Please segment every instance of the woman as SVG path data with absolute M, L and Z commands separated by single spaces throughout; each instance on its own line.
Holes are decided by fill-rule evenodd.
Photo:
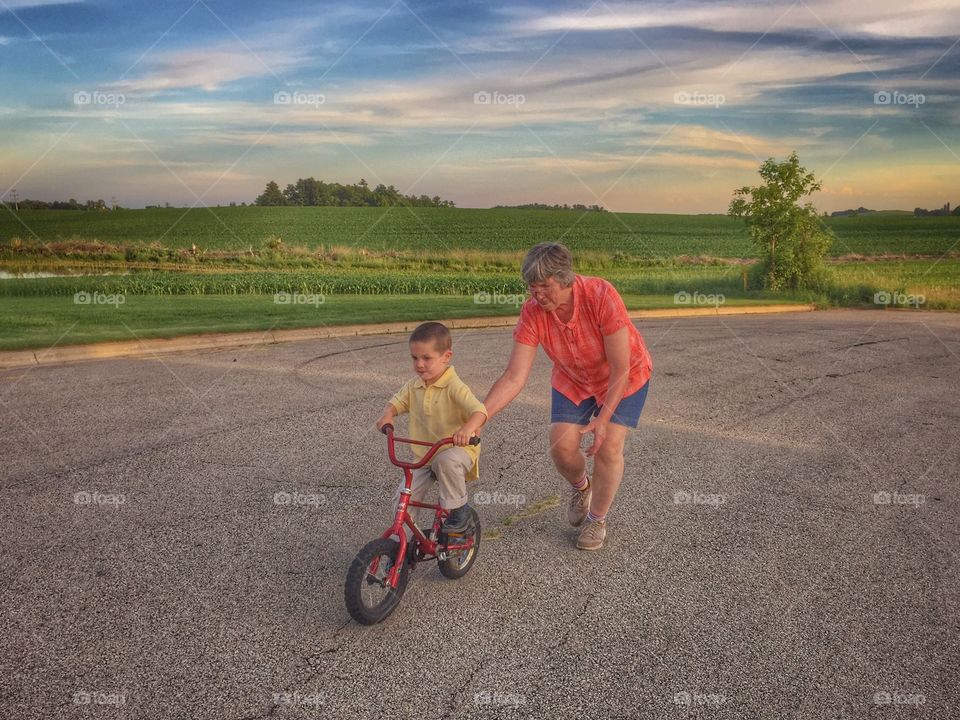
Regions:
M 514 344 L 507 368 L 492 387 L 484 402 L 490 419 L 512 402 L 526 383 L 540 344 L 553 362 L 550 449 L 555 468 L 572 486 L 567 515 L 571 525 L 581 527 L 576 547 L 586 550 L 601 549 L 606 535 L 606 518 L 624 473 L 624 444 L 629 429 L 637 427 L 653 365 L 642 337 L 630 320 L 624 303 L 614 287 L 604 279 L 575 275 L 570 251 L 560 243 L 541 243 L 530 250 L 522 264 L 522 274 L 532 297 L 525 303 L 513 334 Z M 585 455 L 595 458 L 592 477 L 586 473 L 586 458 L 580 447 L 582 435 L 593 433 L 593 441 Z

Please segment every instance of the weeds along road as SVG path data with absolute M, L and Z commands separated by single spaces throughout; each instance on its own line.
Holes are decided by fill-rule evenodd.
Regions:
M 833 311 L 797 314 L 646 321 L 640 323 L 656 365 L 643 418 L 627 449 L 625 480 L 610 518 L 607 548 L 597 553 L 578 552 L 557 501 L 567 497 L 547 455 L 549 364 L 541 355 L 526 391 L 484 433 L 481 480 L 471 486 L 487 534 L 474 569 L 460 581 L 444 580 L 433 565 L 419 565 L 398 611 L 383 624 L 365 629 L 349 620 L 342 597 L 345 572 L 356 550 L 387 527 L 398 472 L 386 459 L 384 439 L 370 427 L 385 402 L 411 373 L 404 336 L 364 337 L 5 371 L 0 376 L 0 444 L 3 453 L 0 599 L 3 715 L 10 717 L 257 718 L 669 717 L 776 718 L 957 717 L 960 656 L 960 554 L 957 485 L 960 456 L 960 316 L 925 312 Z M 504 366 L 512 342 L 509 328 L 455 332 L 454 365 L 481 398 Z

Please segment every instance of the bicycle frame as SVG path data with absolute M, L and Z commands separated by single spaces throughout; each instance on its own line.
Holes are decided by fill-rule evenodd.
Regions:
M 413 471 L 426 466 L 440 449 L 449 444 L 453 444 L 453 437 L 447 437 L 433 443 L 406 438 L 395 437 L 393 425 L 387 424 L 380 429 L 387 435 L 389 457 L 392 464 L 403 469 L 405 478 L 404 486 L 401 490 L 393 524 L 380 536 L 387 539 L 396 535 L 399 540 L 399 549 L 388 579 L 391 588 L 396 588 L 400 570 L 405 560 L 409 543 L 404 529 L 406 525 L 411 531 L 417 544 L 424 556 L 417 560 L 445 559 L 447 553 L 469 549 L 474 543 L 473 537 L 460 544 L 439 543 L 427 537 L 414 522 L 409 512 L 409 506 L 435 510 L 432 535 L 437 539 L 442 521 L 450 513 L 438 504 L 423 503 L 411 500 Z M 396 457 L 395 442 L 424 446 L 430 448 L 418 462 L 408 462 L 400 460 Z M 473 437 L 470 444 L 479 444 L 479 437 Z M 370 569 L 375 573 L 378 562 L 374 561 Z

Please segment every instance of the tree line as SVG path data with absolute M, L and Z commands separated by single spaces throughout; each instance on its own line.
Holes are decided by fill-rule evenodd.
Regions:
M 933 209 L 933 210 L 917 207 L 914 209 L 914 215 L 918 217 L 929 216 L 945 216 L 952 215 L 956 216 L 960 215 L 960 206 L 954 208 L 951 213 L 950 204 L 948 201 L 942 208 Z
M 83 204 L 72 198 L 66 201 L 47 201 L 27 199 L 19 200 L 14 203 L 13 201 L 6 201 L 1 204 L 8 207 L 15 206 L 15 209 L 42 210 L 96 210 L 105 211 L 112 208 L 102 199 L 95 200 L 87 200 Z M 119 206 L 114 206 L 113 209 L 120 209 Z
M 418 207 L 455 207 L 455 202 L 442 199 L 438 196 L 430 197 L 426 195 L 404 195 L 392 185 L 386 186 L 381 183 L 371 190 L 366 180 L 362 178 L 355 184 L 327 183 L 311 177 L 287 185 L 282 191 L 275 181 L 268 182 L 263 193 L 255 199 L 255 204 L 261 206 L 355 206 L 388 207 L 398 205 Z
M 528 203 L 517 205 L 500 205 L 494 206 L 494 209 L 528 209 L 551 210 L 572 210 L 584 212 L 590 211 L 593 212 L 607 212 L 606 208 L 597 204 L 589 205 L 578 203 L 572 205 L 564 203 L 563 205 L 557 204 L 550 205 L 542 203 Z

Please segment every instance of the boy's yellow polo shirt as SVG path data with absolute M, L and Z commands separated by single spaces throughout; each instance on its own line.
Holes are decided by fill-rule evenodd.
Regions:
M 453 366 L 449 367 L 432 385 L 427 386 L 421 378 L 417 377 L 407 382 L 389 401 L 398 414 L 410 413 L 408 434 L 411 439 L 420 440 L 432 443 L 454 434 L 474 412 L 488 413 L 469 388 L 457 375 Z M 468 453 L 475 463 L 465 479 L 472 480 L 478 479 L 479 445 L 468 445 L 461 448 Z M 417 458 L 423 457 L 429 447 L 412 445 L 412 451 Z

